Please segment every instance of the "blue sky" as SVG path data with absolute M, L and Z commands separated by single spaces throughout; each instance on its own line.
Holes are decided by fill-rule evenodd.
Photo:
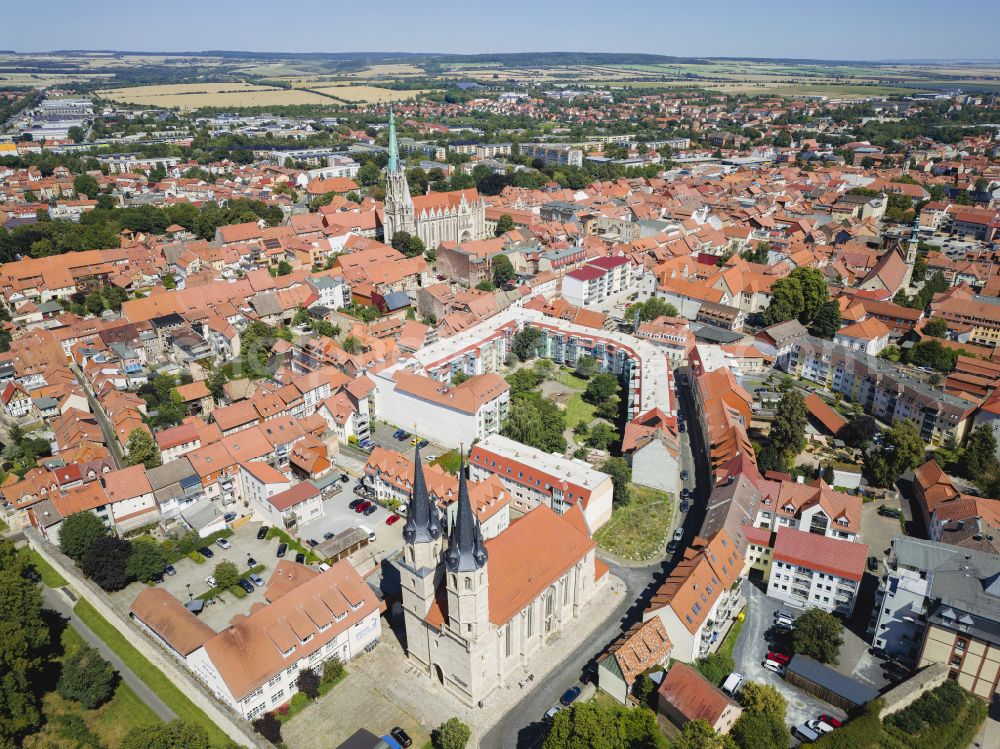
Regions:
M 759 0 L 755 2 L 728 0 L 632 0 L 627 2 L 546 0 L 491 2 L 480 0 L 367 1 L 349 0 L 168 0 L 164 3 L 129 0 L 82 3 L 78 0 L 46 0 L 43 8 L 27 1 L 5 3 L 0 48 L 31 52 L 59 49 L 107 49 L 161 51 L 235 50 L 305 52 L 371 51 L 484 52 L 563 51 L 643 52 L 685 56 L 740 56 L 830 59 L 1000 59 L 1000 0 L 841 0 L 834 2 Z

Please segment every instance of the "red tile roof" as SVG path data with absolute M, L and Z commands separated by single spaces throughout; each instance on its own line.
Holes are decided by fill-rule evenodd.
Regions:
M 713 727 L 727 709 L 739 707 L 719 689 L 709 682 L 694 668 L 680 661 L 675 661 L 657 691 L 660 697 L 672 705 L 678 712 L 689 720 L 705 720 Z
M 772 556 L 772 560 L 788 562 L 798 566 L 856 581 L 861 581 L 869 551 L 868 545 L 824 536 L 787 527 L 777 529 Z

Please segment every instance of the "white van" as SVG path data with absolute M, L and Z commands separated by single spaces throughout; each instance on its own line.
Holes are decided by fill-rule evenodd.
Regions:
M 722 686 L 722 691 L 733 697 L 742 684 L 744 677 L 737 672 L 733 672 L 727 677 Z
M 368 527 L 363 525 L 359 525 L 358 527 L 367 534 L 370 542 L 374 542 L 376 539 L 376 535 L 375 531 Z

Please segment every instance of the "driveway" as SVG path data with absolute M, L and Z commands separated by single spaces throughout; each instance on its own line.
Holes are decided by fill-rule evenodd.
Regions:
M 773 624 L 774 612 L 779 609 L 790 611 L 794 616 L 797 612 L 787 608 L 775 599 L 769 598 L 748 581 L 744 581 L 742 591 L 747 601 L 745 623 L 734 649 L 735 668 L 745 679 L 772 685 L 784 696 L 788 703 L 786 722 L 789 726 L 796 725 L 825 713 L 841 719 L 847 716 L 844 712 L 790 685 L 781 677 L 761 666 L 768 651 L 768 645 L 764 634 Z

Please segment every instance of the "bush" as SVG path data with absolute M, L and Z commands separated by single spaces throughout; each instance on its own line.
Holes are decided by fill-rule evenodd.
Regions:
M 248 594 L 243 588 L 238 585 L 233 585 L 227 588 L 228 592 L 235 596 L 236 598 L 241 599 L 245 598 Z
M 97 650 L 91 647 L 84 646 L 63 660 L 57 691 L 62 697 L 79 702 L 87 709 L 95 709 L 105 703 L 113 696 L 119 675 L 109 663 L 102 658 Z
M 319 695 L 320 677 L 312 668 L 304 668 L 299 674 L 297 678 L 296 685 L 300 693 L 311 699 L 316 699 Z
M 345 667 L 338 657 L 334 656 L 323 664 L 323 668 L 320 681 L 321 686 L 326 686 L 339 680 L 345 674 Z
M 716 652 L 698 660 L 694 667 L 709 681 L 716 686 L 722 683 L 727 676 L 732 672 L 735 667 L 735 663 L 732 657 L 722 652 Z
M 457 718 L 453 717 L 444 722 L 440 727 L 433 732 L 432 737 L 432 742 L 435 749 L 464 749 L 468 742 L 471 735 L 470 728 Z
M 196 551 L 190 551 L 187 555 L 191 560 L 197 564 L 202 564 L 207 560 L 203 555 Z
M 253 729 L 271 743 L 278 745 L 282 741 L 281 732 L 281 723 L 273 713 L 267 713 L 253 721 Z

